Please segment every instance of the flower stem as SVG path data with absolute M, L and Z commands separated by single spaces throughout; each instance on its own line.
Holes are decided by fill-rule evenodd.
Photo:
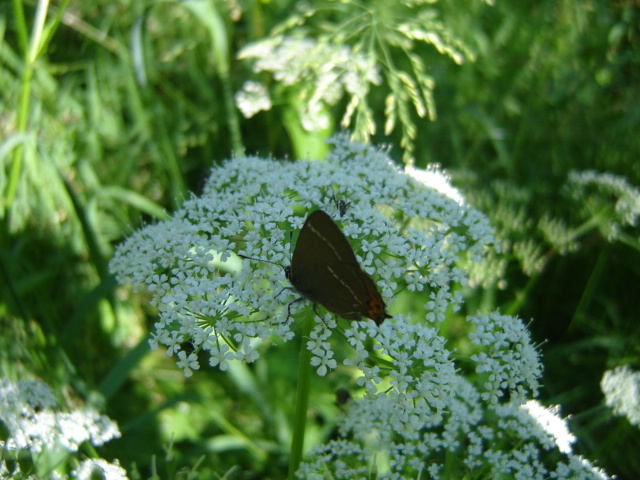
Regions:
M 299 367 L 297 387 L 295 411 L 293 423 L 293 431 L 289 467 L 288 480 L 295 480 L 295 474 L 302 458 L 306 424 L 309 390 L 309 385 L 311 370 L 311 353 L 307 348 L 307 342 L 314 323 L 310 318 L 303 322 L 299 360 Z

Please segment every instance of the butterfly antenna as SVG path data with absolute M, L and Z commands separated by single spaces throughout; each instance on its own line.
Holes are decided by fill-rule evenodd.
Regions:
M 241 254 L 238 253 L 238 256 L 242 258 L 259 262 L 268 263 L 276 265 L 284 269 L 286 269 L 286 267 L 284 267 L 278 263 L 273 261 L 248 256 Z

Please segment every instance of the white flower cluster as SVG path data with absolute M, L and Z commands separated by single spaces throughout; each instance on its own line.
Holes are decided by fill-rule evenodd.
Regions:
M 576 440 L 575 436 L 570 433 L 567 423 L 559 417 L 560 408 L 557 406 L 546 408 L 538 402 L 534 400 L 530 400 L 522 406 L 537 422 L 536 428 L 541 427 L 555 438 L 555 442 L 562 453 L 571 453 L 572 450 L 571 445 Z
M 611 240 L 616 239 L 622 229 L 629 226 L 636 227 L 640 213 L 640 189 L 629 184 L 627 178 L 608 173 L 601 173 L 590 170 L 585 171 L 574 171 L 569 174 L 568 185 L 572 195 L 577 202 L 585 208 L 590 208 L 595 216 L 602 216 L 602 208 L 613 200 L 615 204 L 611 215 L 614 218 L 606 217 L 607 223 L 605 231 L 607 238 Z
M 268 111 L 273 106 L 267 90 L 266 86 L 257 82 L 248 81 L 243 84 L 242 90 L 236 93 L 235 98 L 236 104 L 242 113 L 246 118 L 251 118 L 260 111 Z
M 52 390 L 41 381 L 33 380 L 16 382 L 6 379 L 0 379 L 0 420 L 4 425 L 8 433 L 6 440 L 0 442 L 0 450 L 18 455 L 25 451 L 35 455 L 46 451 L 61 448 L 74 453 L 83 442 L 89 442 L 94 446 L 99 446 L 110 440 L 121 437 L 116 424 L 107 417 L 90 408 L 68 412 L 61 411 Z M 3 463 L 0 467 L 0 471 L 12 475 L 18 473 L 9 471 L 8 466 Z M 53 472 L 51 478 L 55 478 L 55 472 Z M 15 468 L 20 468 L 16 463 Z
M 299 478 L 368 478 L 374 471 L 378 478 L 460 478 L 469 471 L 484 470 L 487 478 L 607 478 L 587 462 L 569 453 L 570 439 L 549 417 L 538 423 L 539 410 L 524 402 L 536 395 L 541 369 L 538 355 L 521 320 L 498 314 L 469 316 L 474 350 L 461 371 L 437 331 L 448 312 L 458 310 L 463 300 L 458 290 L 466 284 L 465 262 L 481 260 L 495 239 L 486 219 L 457 198 L 452 199 L 420 181 L 433 176 L 409 175 L 394 166 L 384 151 L 349 141 L 345 134 L 332 139 L 333 151 L 321 162 L 303 161 L 292 163 L 249 157 L 233 159 L 214 169 L 201 197 L 190 198 L 173 218 L 137 232 L 119 248 L 110 266 L 120 280 L 151 292 L 159 313 L 151 345 L 165 347 L 168 355 L 174 355 L 187 376 L 200 367 L 199 360 L 206 355 L 210 365 L 225 370 L 231 360 L 254 362 L 272 334 L 287 342 L 294 336 L 293 320 L 303 302 L 295 302 L 284 269 L 290 259 L 290 232 L 298 232 L 311 212 L 320 207 L 333 216 L 349 240 L 363 269 L 373 277 L 393 317 L 376 326 L 373 320 L 352 321 L 343 333 L 352 353 L 344 360 L 333 348 L 334 333 L 344 327 L 344 321 L 327 314 L 319 318 L 306 341 L 312 364 L 321 377 L 342 364 L 355 372 L 364 397 L 351 401 L 340 427 L 343 438 L 316 448 L 299 470 Z M 423 306 L 417 319 L 393 310 L 393 297 L 401 291 Z M 569 463 L 549 459 L 562 451 Z M 339 201 L 350 207 L 341 213 Z
M 273 334 L 288 342 L 293 337 L 287 304 L 294 299 L 282 267 L 271 263 L 239 259 L 237 253 L 285 266 L 289 261 L 291 247 L 288 242 L 290 232 L 299 230 L 310 212 L 321 207 L 335 217 L 353 247 L 364 270 L 373 276 L 388 304 L 398 290 L 416 291 L 425 306 L 423 318 L 430 322 L 442 320 L 450 307 L 457 308 L 462 300 L 454 287 L 467 281 L 458 265 L 461 258 L 477 260 L 493 240 L 492 232 L 485 217 L 413 179 L 394 166 L 385 153 L 372 147 L 350 142 L 344 134 L 333 139 L 334 149 L 323 162 L 304 161 L 288 163 L 251 157 L 236 158 L 214 169 L 201 197 L 190 198 L 172 218 L 134 233 L 117 251 L 110 266 L 121 283 L 129 282 L 152 293 L 159 315 L 151 343 L 152 347 L 165 346 L 169 356 L 175 355 L 186 376 L 199 369 L 197 352 L 207 352 L 210 365 L 225 369 L 231 359 L 253 362 L 258 358 L 259 347 Z M 338 366 L 326 338 L 330 331 L 309 346 L 320 374 Z M 351 203 L 344 216 L 340 219 L 335 198 Z M 320 328 L 327 325 L 318 319 Z
M 519 404 L 525 402 L 532 392 L 536 396 L 539 385 L 538 380 L 542 373 L 538 353 L 531 343 L 529 332 L 521 321 L 516 318 L 496 313 L 485 315 L 470 316 L 466 319 L 475 326 L 475 331 L 469 334 L 472 343 L 484 347 L 479 353 L 471 356 L 471 360 L 476 363 L 476 374 L 486 374 L 486 379 L 484 385 L 485 391 L 482 395 L 482 400 L 495 404 L 508 390 L 512 402 Z
M 634 371 L 626 365 L 612 370 L 606 371 L 601 381 L 601 390 L 605 396 L 606 404 L 613 408 L 614 414 L 625 416 L 631 424 L 640 427 L 640 372 Z
M 359 368 L 363 373 L 358 382 L 365 388 L 365 396 L 351 401 L 339 423 L 341 438 L 315 447 L 297 472 L 298 478 L 309 480 L 330 478 L 347 480 L 372 478 L 402 480 L 464 478 L 470 472 L 479 472 L 477 478 L 508 478 L 533 480 L 556 479 L 584 479 L 603 480 L 610 477 L 584 459 L 571 453 L 571 443 L 576 440 L 569 432 L 566 422 L 558 416 L 558 408 L 546 409 L 533 400 L 523 404 L 514 399 L 534 393 L 517 384 L 511 391 L 511 401 L 503 404 L 482 401 L 486 393 L 493 394 L 493 384 L 473 385 L 456 368 L 443 338 L 437 336 L 436 330 L 419 324 L 406 323 L 402 316 L 397 315 L 394 322 L 386 322 L 378 328 L 371 322 L 354 323 L 345 333 L 357 354 L 345 363 Z M 388 360 L 385 367 L 379 367 L 365 346 L 366 339 L 373 339 L 373 354 Z M 509 360 L 500 356 L 495 365 L 498 378 Z M 541 368 L 535 354 L 529 360 L 537 372 Z M 510 374 L 504 377 L 504 388 L 510 388 Z M 517 319 L 511 318 L 512 324 L 520 323 Z M 527 342 L 522 336 L 517 342 Z M 516 349 L 523 344 L 515 343 Z
M 295 86 L 300 107 L 304 109 L 301 113 L 301 118 L 304 128 L 310 131 L 327 127 L 329 120 L 325 105 L 335 105 L 346 92 L 356 102 L 365 97 L 371 84 L 378 85 L 381 80 L 377 66 L 363 55 L 353 52 L 346 44 L 335 45 L 309 38 L 299 38 L 281 35 L 276 35 L 260 41 L 248 44 L 238 54 L 239 59 L 252 59 L 254 73 L 271 72 L 275 80 L 284 86 Z M 248 82 L 243 87 L 243 91 L 236 94 L 236 102 L 245 116 L 250 117 L 260 110 L 271 108 L 271 101 L 266 95 L 266 87 L 260 88 L 256 82 Z M 354 106 L 347 109 L 352 113 Z
M 81 480 L 92 480 L 98 478 L 105 480 L 127 480 L 126 472 L 119 464 L 117 460 L 112 463 L 110 463 L 102 459 L 86 459 L 71 473 L 71 477 Z
M 32 471 L 30 467 L 25 468 L 21 467 L 20 463 L 15 461 L 10 461 L 0 458 L 0 478 L 4 480 L 14 479 L 27 480 L 41 480 L 43 477 L 32 474 Z M 68 480 L 68 476 L 53 470 L 46 477 L 47 480 Z
M 112 464 L 102 459 L 85 459 L 68 475 L 55 471 L 49 472 L 45 475 L 47 480 L 68 480 L 69 478 L 81 480 L 91 480 L 95 479 L 108 480 L 128 480 L 126 470 L 122 468 L 116 459 Z M 5 479 L 12 479 L 39 480 L 44 477 L 37 475 L 30 475 L 26 472 L 21 471 L 19 462 L 14 462 L 10 465 L 0 460 L 0 478 Z

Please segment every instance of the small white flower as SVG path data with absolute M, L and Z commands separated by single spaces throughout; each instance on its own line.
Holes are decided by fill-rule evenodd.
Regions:
M 311 359 L 311 365 L 317 367 L 317 372 L 319 376 L 325 376 L 328 371 L 336 368 L 337 364 L 336 360 L 332 358 L 334 353 L 330 350 L 319 351 L 315 352 Z
M 176 365 L 184 371 L 185 377 L 189 377 L 193 375 L 193 370 L 197 370 L 200 368 L 198 362 L 197 355 L 194 353 L 187 355 L 187 353 L 181 350 L 178 354 L 178 361 Z

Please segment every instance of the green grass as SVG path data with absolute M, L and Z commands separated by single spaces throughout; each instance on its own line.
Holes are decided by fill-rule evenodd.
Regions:
M 205 458 L 197 468 L 203 478 L 217 478 L 236 465 L 263 478 L 282 478 L 286 471 L 293 410 L 296 345 L 283 344 L 253 366 L 236 366 L 226 374 L 207 368 L 188 380 L 162 352 L 149 351 L 146 339 L 156 317 L 145 296 L 117 286 L 106 267 L 115 245 L 141 224 L 162 219 L 202 185 L 210 166 L 243 151 L 278 156 L 321 153 L 321 140 L 339 126 L 348 98 L 328 107 L 332 127 L 318 135 L 303 131 L 295 112 L 294 92 L 314 79 L 309 77 L 287 91 L 265 73 L 256 75 L 235 56 L 244 43 L 262 39 L 295 10 L 289 2 L 248 2 L 241 18 L 233 19 L 224 2 L 62 2 L 52 5 L 17 0 L 0 4 L 0 227 L 0 364 L 4 378 L 41 378 L 72 403 L 97 404 L 120 425 L 124 436 L 101 449 L 103 458 L 118 458 L 128 471 L 150 476 L 153 454 L 162 479 Z M 639 367 L 638 227 L 625 226 L 614 240 L 606 237 L 615 196 L 590 192 L 577 201 L 567 183 L 571 170 L 595 170 L 625 177 L 630 185 L 640 186 L 639 9 L 633 2 L 579 2 L 546 0 L 529 4 L 517 2 L 435 4 L 444 33 L 474 54 L 476 60 L 457 65 L 424 41 L 397 47 L 390 32 L 361 29 L 380 43 L 344 35 L 344 23 L 361 10 L 346 1 L 338 11 L 332 1 L 305 18 L 307 37 L 365 44 L 387 70 L 382 83 L 362 99 L 361 126 L 354 116 L 353 128 L 376 124 L 373 141 L 391 144 L 396 159 L 413 157 L 419 167 L 435 161 L 446 167 L 473 204 L 492 217 L 505 241 L 495 282 L 465 293 L 469 307 L 495 308 L 533 320 L 531 328 L 545 355 L 545 403 L 561 403 L 578 436 L 577 450 L 623 479 L 638 477 L 640 432 L 606 408 L 598 385 L 604 370 L 623 364 Z M 281 104 L 246 120 L 233 105 L 233 94 L 250 78 L 279 89 Z M 397 52 L 412 53 L 424 62 L 425 72 L 435 83 L 432 121 L 416 109 L 415 90 L 403 93 L 399 73 L 417 66 Z M 333 396 L 315 378 L 310 385 L 315 397 L 307 439 L 327 438 L 337 411 Z M 396 128 L 385 137 L 385 96 L 397 93 Z M 396 52 L 391 65 L 380 52 Z M 163 452 L 172 438 L 172 459 Z

